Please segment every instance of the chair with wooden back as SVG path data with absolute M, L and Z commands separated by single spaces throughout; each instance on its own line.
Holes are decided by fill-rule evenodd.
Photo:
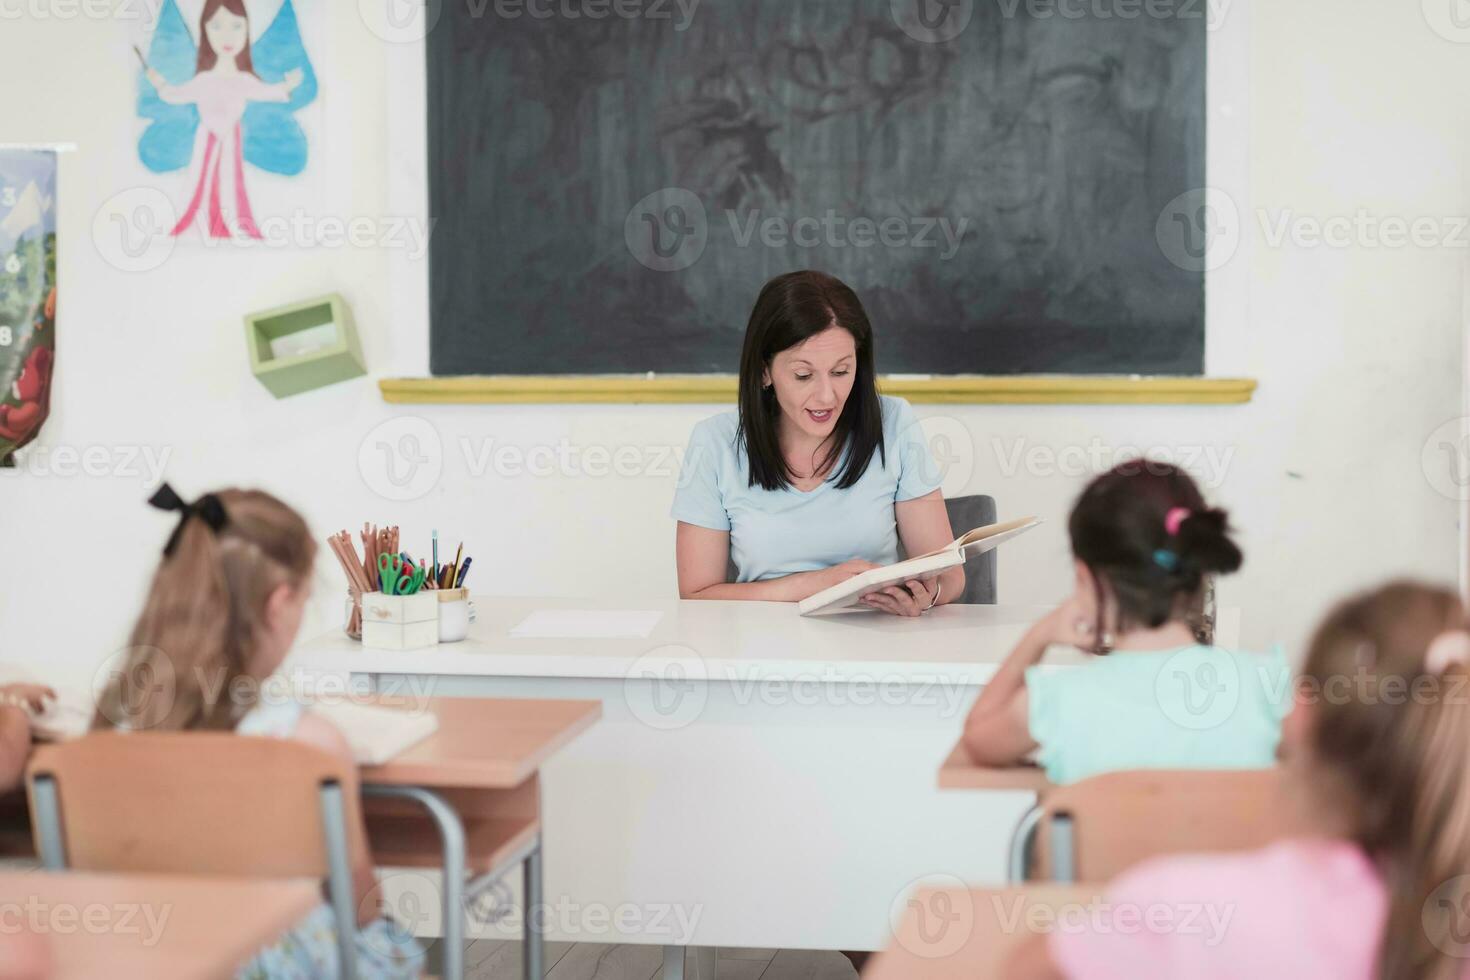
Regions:
M 1107 880 L 1147 858 L 1165 854 L 1253 849 L 1290 835 L 1293 830 L 1283 796 L 1284 778 L 1279 768 L 1252 770 L 1138 770 L 1109 773 L 1050 789 L 1020 820 L 1010 843 L 1009 876 L 1013 884 L 1029 880 L 1098 882 Z
M 106 872 L 143 872 L 325 879 L 336 922 L 343 977 L 353 977 L 356 928 L 352 869 L 369 863 L 360 808 L 356 766 L 298 741 L 220 733 L 94 733 L 78 740 L 38 748 L 29 763 L 27 775 L 37 847 L 46 869 Z

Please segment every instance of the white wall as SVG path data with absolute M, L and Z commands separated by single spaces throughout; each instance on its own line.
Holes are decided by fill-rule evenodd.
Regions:
M 1296 0 L 1248 5 L 1236 0 L 1211 40 L 1211 181 L 1236 199 L 1245 233 L 1235 256 L 1209 280 L 1209 373 L 1259 378 L 1257 398 L 1246 407 L 919 407 L 959 451 L 945 487 L 997 494 L 1004 514 L 1043 513 L 1052 523 L 1002 551 L 1002 601 L 1034 604 L 1056 600 L 1068 584 L 1064 518 L 1083 477 L 1007 463 L 1015 451 L 1160 446 L 1229 460 L 1213 496 L 1234 510 L 1249 563 L 1224 589 L 1223 602 L 1243 607 L 1247 643 L 1298 642 L 1332 596 L 1388 574 L 1413 573 L 1451 582 L 1457 570 L 1457 503 L 1432 487 L 1420 454 L 1433 429 L 1458 414 L 1464 247 L 1272 246 L 1255 211 L 1326 219 L 1364 209 L 1376 218 L 1465 215 L 1470 47 L 1436 35 L 1413 3 Z M 369 378 L 276 402 L 249 375 L 240 314 L 336 289 L 353 303 L 373 376 L 426 373 L 425 265 L 387 249 L 176 250 L 158 270 L 129 274 L 107 264 L 92 237 L 94 215 L 120 190 L 130 163 L 131 76 L 124 27 L 110 19 L 62 19 L 57 0 L 0 0 L 0 141 L 69 140 L 80 145 L 62 164 L 59 359 L 53 407 L 39 450 L 142 447 L 169 452 L 167 476 L 185 494 L 228 483 L 262 485 L 301 507 L 320 533 L 370 520 L 400 523 L 411 546 L 437 525 L 446 540 L 471 542 L 477 589 L 530 594 L 643 595 L 673 591 L 672 527 L 666 516 L 675 476 L 666 454 L 712 406 L 390 407 Z M 37 463 L 0 477 L 0 660 L 84 669 L 121 644 L 170 519 L 143 506 L 150 485 L 142 474 L 55 475 Z M 422 82 L 416 46 L 383 44 L 358 21 L 356 3 L 331 3 L 330 71 L 323 74 L 340 157 L 351 157 L 333 188 L 346 217 L 423 212 L 422 123 L 411 110 Z M 442 476 L 424 497 L 401 505 L 378 497 L 359 469 L 359 447 L 380 438 L 374 427 L 403 414 L 425 419 L 443 439 Z M 517 446 L 636 447 L 640 475 L 621 477 L 476 475 L 466 460 L 487 440 Z M 321 560 L 315 629 L 339 613 L 340 577 L 329 556 Z

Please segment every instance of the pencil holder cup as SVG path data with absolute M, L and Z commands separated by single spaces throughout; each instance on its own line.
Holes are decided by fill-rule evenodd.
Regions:
M 438 625 L 438 605 L 433 591 L 425 591 L 410 595 L 386 595 L 380 592 L 363 594 L 363 615 L 362 642 L 365 647 L 394 650 L 404 650 L 428 647 L 437 643 Z
M 468 592 L 466 588 L 436 590 L 430 594 L 437 596 L 438 604 L 438 638 L 441 643 L 460 641 L 467 636 L 470 618 L 469 611 Z

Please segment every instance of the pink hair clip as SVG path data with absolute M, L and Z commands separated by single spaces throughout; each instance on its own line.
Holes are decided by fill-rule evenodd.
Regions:
M 1453 629 L 1441 633 L 1430 643 L 1425 656 L 1425 671 L 1430 674 L 1441 675 L 1452 665 L 1470 665 L 1470 633 L 1462 629 Z
M 1171 536 L 1177 535 L 1181 524 L 1192 513 L 1187 507 L 1173 507 L 1166 514 L 1164 521 L 1166 532 Z

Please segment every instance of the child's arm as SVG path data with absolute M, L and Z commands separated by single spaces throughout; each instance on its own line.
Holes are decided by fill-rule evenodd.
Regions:
M 30 724 L 29 716 L 23 709 L 6 705 L 0 707 L 0 793 L 17 788 L 22 782 L 31 747 Z
M 980 765 L 1004 766 L 1018 763 L 1038 746 L 1030 735 L 1028 702 L 1025 680 L 1025 671 L 1039 662 L 1050 644 L 1069 644 L 1084 648 L 1090 644 L 1081 625 L 1082 618 L 1075 600 L 1069 600 L 1033 625 L 1013 650 L 991 680 L 984 687 L 966 721 L 963 741 L 973 760 Z
M 329 722 L 308 712 L 301 718 L 293 737 L 345 759 L 351 765 L 355 767 L 356 763 L 346 739 L 339 730 Z M 368 862 L 352 869 L 354 900 L 357 910 L 358 926 L 367 926 L 380 915 L 379 894 L 370 856 Z M 368 839 L 364 826 L 359 828 L 364 840 Z
M 22 782 L 31 747 L 30 709 L 38 712 L 44 710 L 46 698 L 56 699 L 55 691 L 40 685 L 18 683 L 0 686 L 0 793 L 18 787 Z

